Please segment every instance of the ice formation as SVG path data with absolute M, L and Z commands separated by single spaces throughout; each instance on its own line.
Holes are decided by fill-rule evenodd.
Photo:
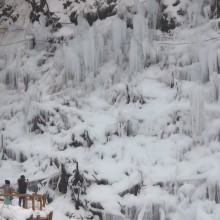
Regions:
M 91 27 L 84 35 L 81 39 L 79 35 L 74 39 L 72 41 L 68 47 L 66 46 L 61 47 L 56 53 L 56 57 L 57 61 L 54 67 L 63 74 L 64 72 L 64 81 L 67 85 L 69 80 L 73 82 L 68 85 L 76 86 L 80 84 L 79 83 L 83 81 L 88 77 L 94 77 L 98 67 L 102 64 L 104 55 L 104 51 L 103 47 L 104 43 L 103 37 L 101 33 L 95 33 L 94 27 Z M 63 56 L 65 58 L 63 63 L 62 60 Z
M 147 37 L 148 31 L 148 26 L 147 19 L 143 16 L 139 14 L 136 14 L 133 19 L 134 34 L 134 38 L 138 41 L 140 42 L 144 40 L 145 37 Z
M 193 89 L 191 99 L 191 110 L 192 130 L 192 134 L 194 141 L 201 141 L 201 138 L 204 130 L 205 122 L 205 116 L 204 105 L 203 92 L 202 88 L 198 87 Z
M 122 0 L 116 15 L 102 20 L 98 18 L 105 9 L 107 14 L 118 1 L 78 1 L 66 2 L 64 13 L 59 17 L 60 11 L 53 12 L 60 20 L 53 19 L 47 28 L 48 17 L 43 16 L 17 36 L 9 29 L 1 37 L 1 46 L 14 38 L 21 42 L 0 51 L 0 156 L 5 160 L 0 160 L 0 179 L 7 178 L 7 167 L 18 167 L 20 172 L 30 177 L 33 189 L 39 187 L 42 191 L 47 192 L 49 201 L 54 200 L 51 206 L 55 207 L 55 212 L 60 209 L 63 218 L 117 220 L 165 220 L 206 219 L 217 220 L 219 216 L 220 191 L 219 182 L 219 159 L 220 122 L 219 118 L 220 78 L 219 19 L 215 19 L 213 1 L 190 1 L 186 0 L 174 1 L 160 0 L 136 1 Z M 174 29 L 166 33 L 158 29 L 162 25 L 168 26 L 174 21 Z M 25 39 L 36 39 L 36 45 L 26 45 Z M 65 196 L 59 191 L 63 183 L 66 188 Z M 53 7 L 60 5 L 57 0 L 53 0 Z M 22 25 L 22 19 L 18 18 L 16 25 Z M 90 26 L 91 20 L 96 19 L 96 15 L 98 20 Z M 19 173 L 11 169 L 13 177 Z M 70 15 L 74 23 L 69 23 Z
M 122 50 L 124 46 L 125 45 L 122 45 L 126 43 L 127 31 L 126 23 L 122 20 L 116 17 L 112 22 L 112 36 L 113 46 L 113 50 L 117 52 L 118 50 Z
M 97 69 L 98 63 L 97 57 L 98 59 L 99 57 L 96 51 L 95 38 L 95 34 L 94 29 L 95 28 L 91 27 L 88 32 L 88 33 L 85 34 L 85 40 L 83 42 L 83 59 L 85 66 L 86 70 L 87 68 L 89 72 L 93 72 Z
M 142 49 L 140 44 L 137 40 L 133 39 L 132 38 L 130 44 L 129 57 L 129 61 L 130 71 L 131 73 L 136 72 L 137 72 L 141 71 L 143 66 L 142 63 Z
M 161 10 L 158 1 L 150 0 L 148 1 L 146 1 L 145 5 L 147 6 L 145 6 L 147 9 L 147 14 L 148 12 L 147 16 L 149 21 L 149 23 L 150 28 L 156 29 L 158 24 L 158 19 L 160 11 Z

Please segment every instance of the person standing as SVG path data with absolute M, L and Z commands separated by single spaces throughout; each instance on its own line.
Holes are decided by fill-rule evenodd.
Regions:
M 21 175 L 17 182 L 18 182 L 18 193 L 21 194 L 26 194 L 27 188 L 27 183 L 24 175 Z M 22 205 L 24 209 L 25 207 L 25 197 L 21 196 L 20 198 L 19 196 L 19 205 L 21 208 L 21 204 L 23 200 L 23 204 Z
M 12 194 L 12 189 L 10 185 L 10 181 L 9 180 L 5 180 L 5 184 L 1 187 L 0 188 L 2 188 L 4 190 L 4 194 Z M 9 196 L 5 196 L 4 199 L 4 204 L 9 205 L 13 204 L 12 203 L 12 199 L 10 199 L 14 197 Z

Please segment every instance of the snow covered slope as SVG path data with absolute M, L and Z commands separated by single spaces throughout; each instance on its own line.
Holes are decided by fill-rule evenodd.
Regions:
M 219 173 L 220 167 L 220 110 L 219 106 L 220 92 L 220 37 L 219 2 L 214 0 L 146 1 L 114 1 L 108 0 L 72 1 L 56 0 L 38 1 L 30 0 L 18 1 L 2 1 L 0 53 L 0 121 L 1 151 L 0 184 L 7 178 L 14 184 L 20 175 L 24 174 L 31 182 L 29 191 L 38 188 L 40 193 L 47 193 L 50 205 L 54 210 L 54 219 L 58 219 L 151 220 L 215 220 L 219 219 L 220 209 Z

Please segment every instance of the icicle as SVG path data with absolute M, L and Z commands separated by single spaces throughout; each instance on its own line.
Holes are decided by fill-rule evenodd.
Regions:
M 205 17 L 205 18 L 208 23 L 211 13 L 211 6 L 210 5 L 206 5 L 203 9 L 203 10 Z
M 83 49 L 82 51 L 83 45 L 82 36 L 78 36 L 72 41 L 74 42 L 71 42 L 69 46 L 71 47 L 69 48 L 73 48 L 72 49 L 77 56 L 81 58 L 79 59 L 83 59 Z
M 97 37 L 98 52 L 98 57 L 99 65 L 101 65 L 103 63 L 104 59 L 104 39 L 102 35 L 102 34 L 99 33 Z
M 147 15 L 149 22 L 149 27 L 155 29 L 156 29 L 158 20 L 158 15 L 160 11 L 160 7 L 157 1 L 155 0 L 149 0 L 145 2 L 146 6 L 147 10 L 148 8 L 147 13 L 148 11 L 148 17 Z
M 142 42 L 143 60 L 144 58 L 145 65 L 148 65 L 153 63 L 157 63 L 159 61 L 158 57 L 159 59 L 159 51 L 157 45 L 154 45 L 147 36 Z
M 47 18 L 46 16 L 41 14 L 39 18 L 39 22 L 41 26 L 41 27 L 45 27 L 46 26 Z
M 83 43 L 83 58 L 85 66 L 86 69 L 90 69 L 91 67 L 90 63 L 91 64 L 95 64 L 93 63 L 92 62 L 92 58 L 90 52 L 90 44 L 88 40 L 84 40 Z
M 77 18 L 77 20 L 78 26 L 81 31 L 84 30 L 89 29 L 90 26 L 86 19 L 83 17 L 82 13 L 80 13 Z
M 160 220 L 166 220 L 166 214 L 164 210 L 165 209 L 160 208 L 159 210 L 160 214 Z
M 143 55 L 144 59 L 146 59 L 150 57 L 150 55 L 151 47 L 148 39 L 146 38 L 142 41 L 142 45 Z
M 132 38 L 131 40 L 130 47 L 129 56 L 129 60 L 130 72 L 139 72 L 142 68 L 142 48 L 138 45 L 137 41 Z
M 145 216 L 146 211 L 146 207 L 143 207 L 140 211 L 138 215 L 138 216 L 137 220 L 143 220 Z
M 122 2 L 123 1 L 118 1 L 117 5 L 118 3 L 117 15 L 121 18 L 126 18 L 127 16 L 127 12 L 128 8 L 127 10 L 127 5 Z
M 219 74 L 220 66 L 220 49 L 218 49 L 217 52 L 217 71 Z
M 125 47 L 123 44 L 127 43 L 126 42 L 127 29 L 126 24 L 125 22 L 118 18 L 117 18 L 113 20 L 112 25 L 112 48 L 114 53 L 114 57 L 116 62 L 119 66 L 121 66 L 123 61 L 124 56 L 122 51 L 123 51 Z
M 199 59 L 200 69 L 200 73 L 198 77 L 198 80 L 201 82 L 205 83 L 209 81 L 209 75 L 208 60 L 208 53 L 207 49 L 203 48 L 201 48 L 199 52 Z
M 203 132 L 204 128 L 204 107 L 203 96 L 203 92 L 201 87 L 195 87 L 197 88 L 193 89 L 191 99 L 191 113 L 192 131 L 192 136 L 194 141 L 201 141 L 201 136 Z
M 126 219 L 135 219 L 135 218 L 137 214 L 137 207 L 133 206 L 131 207 L 126 207 L 125 210 L 125 215 Z
M 17 69 L 13 66 L 12 67 L 8 67 L 5 72 L 5 76 L 4 83 L 7 85 L 8 89 L 17 89 L 18 87 L 18 73 Z
M 104 215 L 102 217 L 103 220 L 125 220 L 120 216 L 119 216 L 112 214 L 108 213 L 104 213 Z
M 94 29 L 92 26 L 89 30 L 88 36 L 89 46 L 90 58 L 89 67 L 90 71 L 95 71 L 97 68 L 97 64 L 98 66 L 97 61 L 96 53 L 95 40 L 95 36 Z
M 220 203 L 220 185 L 217 183 L 207 183 L 207 197 L 211 200 L 215 201 L 216 203 Z
M 185 53 L 184 53 L 181 58 L 180 65 L 183 66 L 187 66 L 191 64 L 192 64 L 192 62 L 190 58 L 190 55 Z
M 146 36 L 147 38 L 148 32 L 148 25 L 147 20 L 143 15 L 137 14 L 136 14 L 133 19 L 134 36 L 134 38 L 138 41 L 143 41 Z
M 198 75 L 200 74 L 200 67 L 198 63 L 195 63 L 189 66 L 177 67 L 176 70 L 176 75 L 177 73 L 176 78 L 177 78 L 181 80 L 195 81 L 199 81 L 197 80 L 202 76 Z
M 94 27 L 92 27 L 82 36 L 80 35 L 70 42 L 68 47 L 64 47 L 56 52 L 55 57 L 55 66 L 58 72 L 65 72 L 64 79 L 64 83 L 68 83 L 70 79 L 73 80 L 73 85 L 77 85 L 80 82 L 85 80 L 90 73 L 95 73 L 99 65 L 102 64 L 104 55 L 104 41 L 103 37 L 101 33 L 95 33 Z
M 103 45 L 100 45 L 100 46 L 96 44 L 95 37 L 95 32 L 94 27 L 91 27 L 84 37 L 85 38 L 83 42 L 83 58 L 86 70 L 90 72 L 95 72 L 98 67 L 99 63 L 99 53 L 101 56 L 102 53 L 103 54 Z M 101 37 L 99 43 L 101 43 L 103 44 L 103 39 L 102 41 Z M 99 52 L 99 48 L 101 48 L 100 50 Z
M 215 72 L 214 74 L 213 72 L 212 83 L 212 87 L 213 97 L 213 101 L 220 101 L 219 97 L 220 99 L 220 76 Z
M 189 23 L 191 23 L 193 27 L 194 26 L 195 26 L 202 23 L 206 21 L 205 16 L 204 18 L 201 14 L 203 8 L 202 8 L 204 4 L 204 0 L 194 0 L 191 6 L 191 7 L 188 8 L 188 15 Z
M 29 49 L 33 49 L 35 46 L 35 42 L 36 44 L 35 40 L 34 31 L 32 25 L 28 25 L 27 29 L 26 27 L 25 35 L 25 39 L 27 44 L 27 48 Z
M 113 50 L 116 51 L 120 49 L 122 49 L 122 44 L 126 42 L 126 37 L 127 33 L 126 33 L 127 31 L 126 24 L 125 22 L 118 18 L 117 18 L 113 20 L 112 25 L 112 36 L 113 46 Z
M 138 213 L 138 217 L 137 220 L 146 220 L 144 219 L 151 220 L 157 220 L 162 219 L 163 215 L 162 211 L 161 210 L 163 209 L 161 209 L 159 204 L 149 204 L 151 205 L 147 205 L 147 207 L 142 208 L 139 214 Z
M 64 48 L 65 59 L 64 60 L 65 72 L 67 79 L 66 77 L 67 82 L 66 82 L 67 84 L 69 80 L 73 80 L 73 84 L 74 86 L 78 84 L 82 79 L 82 75 L 80 59 L 78 55 L 70 48 Z
M 134 0 L 134 3 L 136 7 L 137 13 L 138 14 L 143 15 L 141 16 L 145 16 L 147 10 L 143 3 L 137 0 Z

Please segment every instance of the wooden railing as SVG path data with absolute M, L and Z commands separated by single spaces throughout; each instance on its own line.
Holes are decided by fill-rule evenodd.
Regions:
M 37 193 L 29 194 L 20 194 L 15 193 L 11 194 L 0 194 L 0 196 L 9 197 L 24 197 L 24 208 L 26 208 L 27 210 L 28 206 L 27 208 L 28 202 L 26 201 L 31 200 L 32 202 L 32 209 L 34 212 L 35 208 L 35 202 L 39 202 L 40 204 L 40 210 L 42 210 L 46 203 L 46 196 L 45 194 L 41 195 L 35 194 Z

